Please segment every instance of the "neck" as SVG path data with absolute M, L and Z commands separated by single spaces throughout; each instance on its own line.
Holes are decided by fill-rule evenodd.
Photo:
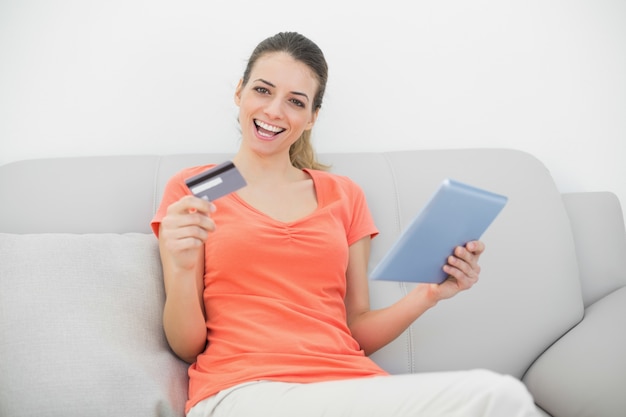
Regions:
M 292 165 L 288 155 L 274 155 L 268 156 L 247 152 L 242 149 L 233 157 L 233 161 L 248 183 L 271 183 L 288 182 L 301 179 L 303 172 Z

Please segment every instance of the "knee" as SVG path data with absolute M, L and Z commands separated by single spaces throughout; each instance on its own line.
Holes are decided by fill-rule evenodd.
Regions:
M 503 415 L 524 417 L 537 416 L 538 414 L 532 396 L 525 385 L 518 379 L 509 375 L 500 374 L 487 370 L 472 371 L 478 374 L 477 379 L 483 381 L 486 394 L 488 399 L 486 405 L 491 412 L 486 415 Z M 504 412 L 507 414 L 499 414 Z

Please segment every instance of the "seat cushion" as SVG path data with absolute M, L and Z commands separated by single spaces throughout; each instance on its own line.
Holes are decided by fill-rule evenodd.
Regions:
M 137 416 L 182 416 L 187 387 L 186 364 L 175 357 L 169 349 L 162 330 L 161 318 L 164 295 L 157 240 L 150 234 L 36 234 L 26 235 L 0 234 L 0 376 L 0 415 L 13 417 L 43 415 L 52 417 L 73 415 L 92 416 L 130 415 Z

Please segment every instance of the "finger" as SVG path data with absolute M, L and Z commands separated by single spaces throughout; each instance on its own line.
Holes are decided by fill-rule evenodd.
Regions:
M 473 279 L 477 279 L 480 272 L 480 268 L 478 261 L 479 256 L 472 253 L 462 247 L 456 247 L 454 253 L 455 254 L 448 257 L 448 263 L 452 268 Z M 453 274 L 456 278 L 462 278 L 454 274 Z
M 182 198 L 168 207 L 168 212 L 172 214 L 176 213 L 179 214 L 183 214 L 199 212 L 208 215 L 215 212 L 216 208 L 213 203 L 203 199 L 193 196 L 189 195 Z
M 194 247 L 198 242 L 203 243 L 207 240 L 209 234 L 212 230 L 211 229 L 192 225 L 177 230 L 177 239 L 180 243 L 184 244 L 189 240 L 196 241 L 191 243 Z
M 485 244 L 481 241 L 475 240 L 477 241 L 471 241 L 465 245 L 466 249 L 476 255 L 480 255 L 485 249 Z
M 161 226 L 161 234 L 172 239 L 178 240 L 188 237 L 196 238 L 205 241 L 209 233 L 216 231 L 216 226 L 214 220 L 208 215 L 198 212 L 191 213 L 187 212 L 179 213 L 175 212 L 167 215 L 162 219 Z
M 199 212 L 191 213 L 185 215 L 179 216 L 180 219 L 177 223 L 177 230 L 184 235 L 188 233 L 195 237 L 198 233 L 202 233 L 201 239 L 205 240 L 204 233 L 209 233 L 215 231 L 216 227 L 214 220 L 211 217 Z
M 468 272 L 464 271 L 462 265 L 461 267 L 453 266 L 449 264 L 444 266 L 444 270 L 449 276 L 448 280 L 453 280 L 458 288 L 462 290 L 467 289 L 473 286 L 478 280 L 478 275 L 472 272 Z M 461 261 L 457 259 L 458 262 L 463 262 Z
M 459 278 L 458 274 L 455 273 L 458 271 L 462 274 L 467 275 L 471 275 L 473 270 L 472 265 L 463 259 L 452 255 L 447 258 L 448 265 L 450 268 L 450 274 L 455 276 L 455 277 Z
M 198 212 L 202 213 L 206 215 L 210 215 L 216 211 L 216 207 L 213 203 L 206 200 L 200 199 L 195 197 L 190 203 L 188 211 L 190 213 L 194 213 Z
M 478 267 L 478 261 L 480 257 L 481 253 L 475 252 L 468 249 L 466 244 L 466 247 L 462 247 L 460 246 L 455 248 L 453 255 L 469 264 L 473 268 Z M 477 242 L 470 242 L 474 244 L 479 251 L 485 246 Z
M 180 250 L 184 250 L 195 247 L 202 244 L 207 240 L 211 230 L 197 226 L 186 226 L 164 231 L 163 236 L 168 243 L 169 248 L 175 251 Z

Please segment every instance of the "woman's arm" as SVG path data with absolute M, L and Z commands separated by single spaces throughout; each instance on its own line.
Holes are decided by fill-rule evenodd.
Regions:
M 204 280 L 204 242 L 215 226 L 209 215 L 215 209 L 212 204 L 194 197 L 185 197 L 170 206 L 159 227 L 159 247 L 163 269 L 166 298 L 163 315 L 163 326 L 170 347 L 181 358 L 191 364 L 206 346 L 207 334 L 204 304 L 203 300 Z
M 358 342 L 367 355 L 372 353 L 394 340 L 412 323 L 426 311 L 434 306 L 441 300 L 449 298 L 461 291 L 469 288 L 477 281 L 480 270 L 478 260 L 484 249 L 483 243 L 476 241 L 468 243 L 465 247 L 457 247 L 453 256 L 449 256 L 448 263 L 443 270 L 449 274 L 449 278 L 441 284 L 419 284 L 407 295 L 389 307 L 378 310 L 370 310 L 367 268 L 370 250 L 370 238 L 366 237 L 354 243 L 350 248 L 348 269 L 346 274 L 347 280 L 347 290 L 345 300 L 348 324 L 353 336 Z

